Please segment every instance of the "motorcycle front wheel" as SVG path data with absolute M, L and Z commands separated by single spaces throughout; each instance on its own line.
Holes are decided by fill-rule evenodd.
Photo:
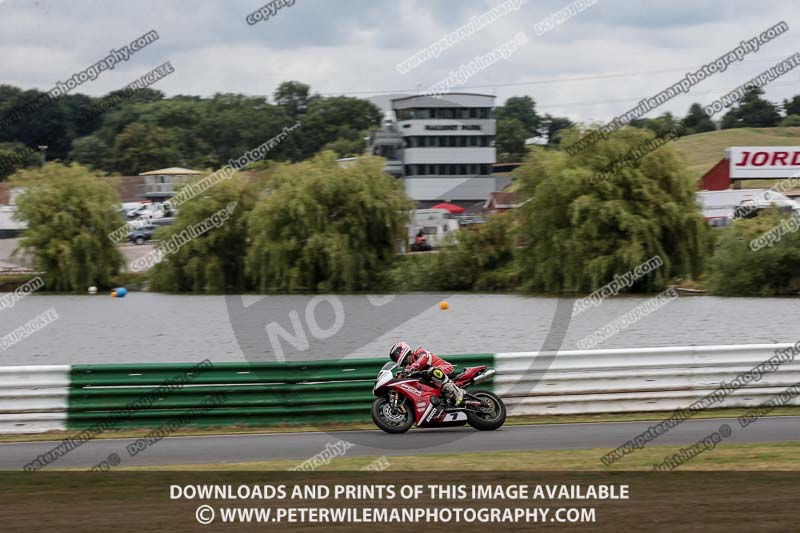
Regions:
M 412 404 L 408 398 L 401 397 L 397 409 L 393 409 L 387 396 L 377 397 L 372 405 L 371 414 L 373 422 L 382 430 L 391 434 L 398 434 L 403 433 L 409 430 L 413 424 L 414 420 L 414 413 Z

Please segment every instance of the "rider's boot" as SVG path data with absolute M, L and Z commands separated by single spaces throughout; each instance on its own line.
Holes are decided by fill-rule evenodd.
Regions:
M 453 406 L 458 407 L 463 403 L 463 396 L 464 394 L 462 389 L 455 385 L 452 381 L 448 381 L 442 385 L 442 391 L 446 393 Z

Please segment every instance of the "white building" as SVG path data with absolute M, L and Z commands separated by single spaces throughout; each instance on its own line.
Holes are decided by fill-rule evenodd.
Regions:
M 478 94 L 452 93 L 438 96 L 412 96 L 393 99 L 391 103 L 393 119 L 387 120 L 382 130 L 373 132 L 370 139 L 370 153 L 387 158 L 386 171 L 404 180 L 406 193 L 415 200 L 477 201 L 486 200 L 497 188 L 496 178 L 492 175 L 492 166 L 496 160 L 494 138 L 496 131 L 495 120 L 490 118 L 495 96 Z

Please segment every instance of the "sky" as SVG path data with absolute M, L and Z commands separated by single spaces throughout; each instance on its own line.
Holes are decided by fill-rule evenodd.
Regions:
M 228 92 L 270 96 L 281 81 L 296 80 L 311 85 L 312 92 L 328 95 L 368 96 L 415 92 L 430 87 L 479 56 L 484 56 L 523 33 L 526 41 L 506 56 L 473 72 L 453 91 L 495 94 L 500 105 L 510 96 L 529 95 L 535 100 L 538 111 L 585 122 L 605 122 L 635 106 L 640 99 L 651 96 L 782 20 L 789 24 L 789 30 L 744 58 L 647 114 L 653 117 L 667 110 L 683 116 L 692 102 L 708 103 L 800 49 L 800 3 L 795 0 L 725 0 L 582 0 L 587 6 L 542 34 L 543 22 L 555 12 L 574 3 L 566 0 L 513 0 L 517 8 L 441 51 L 439 55 L 404 73 L 396 65 L 504 2 L 496 0 L 299 0 L 276 0 L 288 4 L 264 9 L 269 18 L 249 25 L 247 16 L 268 3 L 254 0 L 211 1 L 98 0 L 0 0 L 0 84 L 47 90 L 153 29 L 159 39 L 71 92 L 99 96 L 122 87 L 168 60 L 176 71 L 153 85 L 169 96 L 179 94 L 208 96 Z M 766 98 L 777 103 L 800 92 L 800 67 L 767 86 Z

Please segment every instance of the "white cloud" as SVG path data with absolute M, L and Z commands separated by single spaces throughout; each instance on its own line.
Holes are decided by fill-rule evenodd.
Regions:
M 531 29 L 536 23 L 570 2 L 566 0 L 529 1 L 518 11 L 458 43 L 438 57 L 404 75 L 394 70 L 397 63 L 498 4 L 502 0 L 399 0 L 298 0 L 266 21 L 249 27 L 244 18 L 266 2 L 259 0 L 240 0 L 216 3 L 137 1 L 115 3 L 87 0 L 60 3 L 53 0 L 0 0 L 0 80 L 25 88 L 47 88 L 145 32 L 156 28 L 162 39 L 80 90 L 97 96 L 118 88 L 166 60 L 171 60 L 177 71 L 157 86 L 168 94 L 212 94 L 220 91 L 269 96 L 281 81 L 292 79 L 310 84 L 316 93 L 395 92 L 429 86 L 474 57 L 495 48 L 521 30 L 531 35 L 531 42 L 510 57 L 491 66 L 467 82 L 477 92 L 495 92 L 500 102 L 509 96 L 527 94 L 533 97 L 542 112 L 565 115 L 575 120 L 607 120 L 633 106 L 638 99 L 653 94 L 747 38 L 783 19 L 792 24 L 800 12 L 800 6 L 791 0 L 771 2 L 769 10 L 746 0 L 721 3 L 708 0 L 645 1 L 603 0 L 538 38 Z M 699 84 L 688 96 L 678 98 L 651 112 L 684 114 L 692 101 L 704 102 L 740 84 L 793 51 L 792 30 L 736 66 Z M 767 89 L 767 98 L 777 101 L 795 94 L 796 86 L 776 83 Z M 524 82 L 584 77 L 588 80 L 515 85 Z M 630 77 L 601 77 L 609 74 L 631 73 Z M 794 73 L 781 82 L 797 80 Z M 669 69 L 686 69 L 673 72 L 652 72 Z

